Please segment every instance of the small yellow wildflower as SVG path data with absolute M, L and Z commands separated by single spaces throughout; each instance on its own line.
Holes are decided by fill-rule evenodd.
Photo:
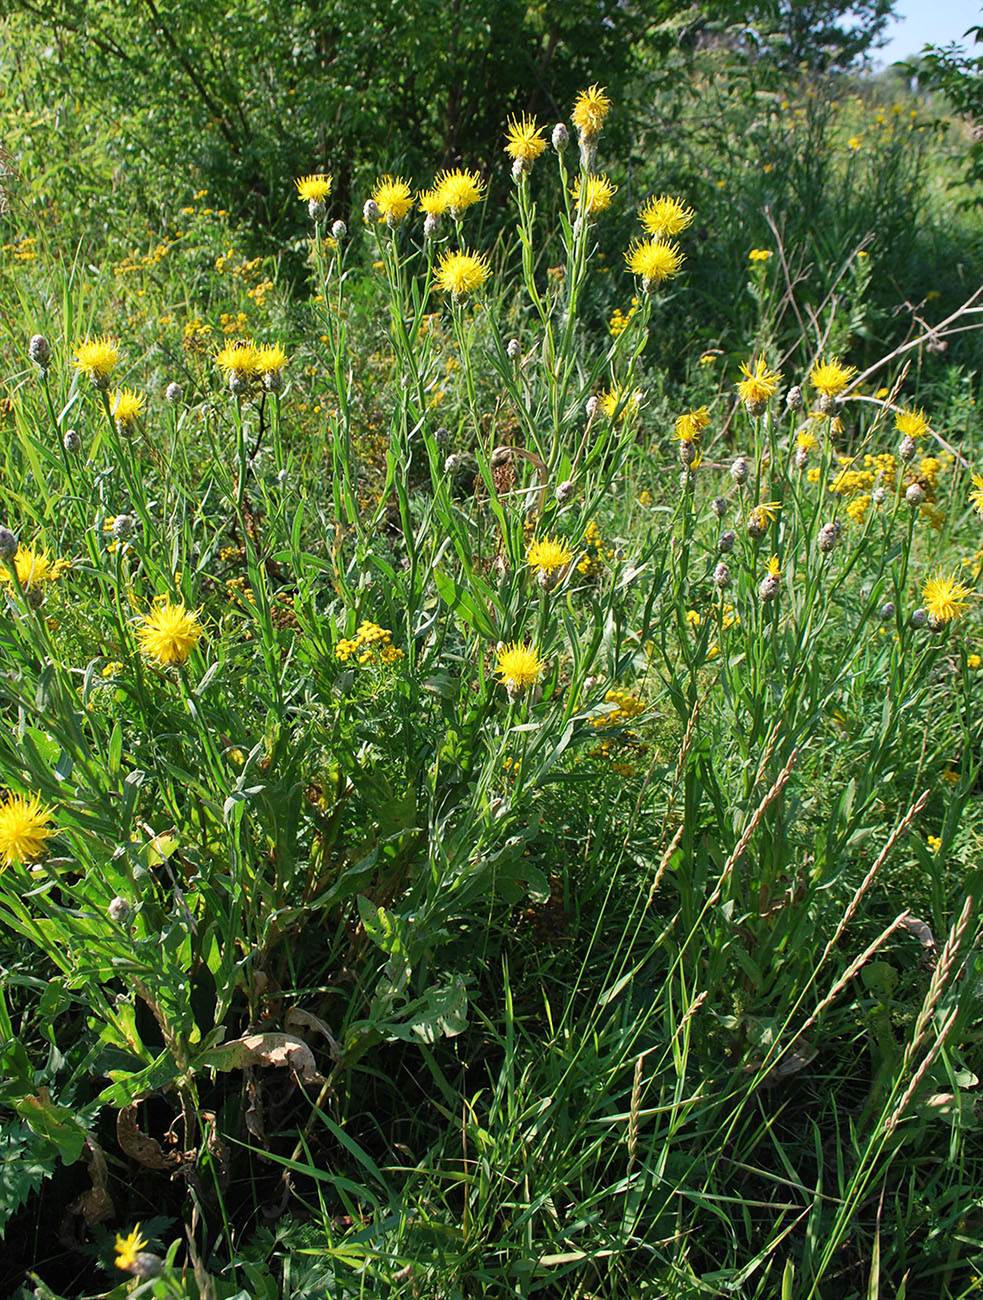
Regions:
M 555 539 L 548 535 L 543 538 L 531 540 L 527 548 L 527 562 L 531 570 L 541 579 L 551 579 L 573 560 L 574 554 L 563 541 Z
M 757 248 L 752 248 L 749 253 L 749 261 L 754 262 L 761 262 L 768 261 L 773 255 L 772 250 L 761 249 Z
M 484 196 L 486 186 L 476 171 L 456 169 L 439 174 L 435 182 L 435 191 L 443 199 L 445 208 L 455 220 L 469 207 L 481 201 Z
M 972 670 L 978 670 L 983 664 L 983 657 L 975 653 L 967 656 L 967 667 Z
M 127 388 L 113 392 L 111 399 L 111 410 L 117 429 L 124 429 L 138 419 L 142 414 L 145 401 L 145 397 Z
M 584 178 L 578 177 L 571 193 L 577 204 L 579 214 L 585 219 L 589 221 L 610 207 L 611 201 L 617 189 L 606 175 L 591 175 Z
M 895 429 L 905 437 L 910 437 L 917 440 L 925 436 L 929 431 L 929 424 L 922 410 L 913 411 L 904 410 L 895 414 Z
M 677 235 L 689 227 L 695 218 L 695 212 L 679 199 L 666 195 L 649 198 L 639 211 L 639 219 L 642 225 L 653 238 L 660 239 Z
M 411 189 L 403 178 L 385 174 L 375 185 L 371 197 L 378 209 L 380 222 L 384 220 L 392 227 L 405 218 L 412 208 L 413 202 Z
M 529 164 L 539 157 L 546 148 L 546 141 L 541 137 L 546 128 L 537 127 L 535 118 L 523 114 L 521 118 L 511 117 L 507 124 L 505 152 L 515 160 Z
M 642 288 L 648 292 L 652 286 L 666 281 L 679 273 L 684 259 L 676 243 L 659 240 L 636 240 L 632 241 L 624 255 L 626 264 L 631 272 L 642 279 Z
M 823 397 L 834 398 L 842 391 L 853 377 L 858 373 L 855 367 L 842 365 L 836 358 L 829 361 L 820 360 L 815 363 L 810 374 L 810 382 Z
M 809 430 L 805 430 L 798 433 L 796 439 L 796 445 L 798 449 L 805 451 L 810 451 L 815 449 L 818 445 L 818 439 Z
M 768 501 L 760 503 L 749 512 L 747 524 L 748 529 L 752 534 L 756 532 L 762 535 L 775 520 L 781 509 L 781 503 L 776 501 Z
M 955 574 L 948 576 L 941 567 L 924 584 L 922 594 L 925 609 L 931 621 L 938 625 L 947 623 L 963 614 L 974 594 L 973 590 L 958 580 Z
M 930 835 L 927 838 L 927 844 L 930 850 L 934 853 L 940 852 L 942 845 L 941 837 Z
M 441 255 L 435 278 L 438 288 L 445 293 L 451 293 L 455 299 L 460 299 L 480 288 L 489 278 L 491 271 L 485 254 L 473 253 L 466 251 L 446 251 Z
M 701 354 L 698 360 L 698 364 L 703 368 L 705 368 L 715 364 L 718 358 L 718 354 L 713 352 L 708 351 Z
M 771 578 L 776 579 L 780 578 L 782 573 L 781 564 L 778 555 L 772 555 L 768 560 L 766 566 L 767 573 Z
M 25 796 L 7 791 L 4 802 L 0 807 L 0 863 L 8 867 L 15 864 L 35 862 L 43 854 L 45 841 L 57 832 L 55 828 L 49 825 L 53 816 L 52 810 L 41 802 L 40 794 Z
M 741 363 L 740 370 L 746 379 L 738 382 L 737 389 L 741 401 L 748 407 L 757 407 L 773 396 L 782 378 L 781 372 L 769 370 L 764 359 L 759 358 L 755 361 L 753 371 L 748 363 Z
M 611 100 L 604 94 L 604 89 L 595 83 L 578 95 L 570 117 L 580 136 L 590 139 L 598 134 L 611 108 Z
M 677 418 L 674 431 L 675 438 L 680 441 L 698 441 L 701 434 L 710 424 L 710 414 L 706 405 L 693 409 Z
M 861 147 L 862 139 L 860 136 L 854 135 L 847 140 L 848 147 L 853 151 L 857 151 Z
M 140 1223 L 125 1237 L 117 1233 L 115 1244 L 117 1267 L 125 1271 L 132 1271 L 137 1261 L 137 1256 L 147 1247 L 148 1241 L 140 1236 Z
M 305 202 L 323 202 L 332 192 L 333 179 L 331 175 L 319 173 L 299 178 L 295 181 L 298 191 L 298 198 Z
M 139 619 L 136 634 L 142 654 L 164 666 L 184 664 L 204 632 L 197 611 L 188 611 L 182 603 L 172 604 L 169 598 L 165 596 L 159 598 L 150 612 Z
M 975 511 L 979 517 L 983 518 L 983 475 L 974 471 L 972 475 L 973 490 L 969 494 L 969 500 Z
M 637 389 L 630 390 L 619 384 L 615 383 L 610 389 L 606 390 L 599 395 L 599 405 L 604 414 L 610 419 L 616 418 L 621 421 L 632 416 L 637 412 L 642 396 L 641 390 Z
M 93 340 L 87 339 L 76 347 L 73 363 L 76 369 L 85 374 L 97 388 L 104 389 L 108 386 L 109 376 L 120 360 L 118 344 L 107 336 Z
M 540 658 L 537 649 L 520 642 L 513 642 L 498 649 L 496 671 L 511 696 L 517 695 L 537 682 L 543 671 L 545 664 Z
M 434 217 L 442 216 L 447 209 L 446 196 L 437 189 L 433 189 L 419 192 L 417 199 L 420 210 L 429 216 Z
M 36 551 L 28 547 L 20 546 L 13 558 L 14 571 L 18 582 L 23 590 L 28 591 L 50 582 L 57 581 L 65 570 L 69 567 L 67 561 L 61 560 L 52 561 L 47 551 L 43 550 Z M 9 572 L 3 574 L 3 580 L 9 583 L 11 579 Z
M 256 347 L 254 361 L 255 372 L 261 374 L 277 374 L 287 365 L 288 357 L 279 343 Z
M 243 381 L 250 379 L 256 374 L 257 349 L 251 340 L 239 340 L 224 346 L 215 356 L 216 365 L 228 376 Z

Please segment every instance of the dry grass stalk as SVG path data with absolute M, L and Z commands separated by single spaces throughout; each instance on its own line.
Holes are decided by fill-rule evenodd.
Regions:
M 926 1074 L 944 1045 L 958 1015 L 958 1008 L 953 1008 L 939 1029 L 938 1038 L 926 1056 L 885 1125 L 885 1134 L 890 1135 L 897 1126 L 907 1107 L 919 1088 Z
M 957 963 L 957 957 L 962 938 L 968 925 L 974 903 L 972 896 L 967 896 L 959 917 L 951 928 L 940 954 L 921 1008 L 917 1017 L 911 1041 L 905 1053 L 904 1068 L 909 1065 L 922 1042 L 942 994 Z
M 714 904 L 720 897 L 723 885 L 749 844 L 767 809 L 781 793 L 790 778 L 792 768 L 797 758 L 798 750 L 794 748 L 785 766 L 759 804 L 736 846 L 726 861 L 714 891 L 708 899 L 704 910 Z
M 820 1002 L 799 1031 L 797 1038 L 801 1037 L 818 1019 L 822 1013 L 835 999 L 842 990 L 890 936 L 905 922 L 909 915 L 907 909 L 899 915 L 859 956 L 852 961 L 827 994 Z

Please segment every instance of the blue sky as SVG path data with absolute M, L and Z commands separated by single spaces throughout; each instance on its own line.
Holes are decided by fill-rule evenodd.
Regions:
M 891 24 L 886 33 L 888 42 L 875 56 L 878 62 L 889 63 L 902 60 L 916 53 L 927 43 L 942 45 L 955 40 L 967 45 L 975 55 L 983 54 L 983 46 L 973 46 L 969 41 L 963 42 L 963 34 L 970 26 L 983 25 L 983 6 L 979 0 L 898 0 L 895 6 L 900 18 Z

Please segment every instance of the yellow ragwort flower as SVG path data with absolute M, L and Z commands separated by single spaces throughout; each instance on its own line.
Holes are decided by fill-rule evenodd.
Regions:
M 486 185 L 476 171 L 456 169 L 451 171 L 446 171 L 437 176 L 435 183 L 435 192 L 443 198 L 445 210 L 449 211 L 453 219 L 457 220 L 466 209 L 479 202 L 484 196 Z
M 139 619 L 136 635 L 141 650 L 145 656 L 164 666 L 184 664 L 203 633 L 198 612 L 187 610 L 183 603 L 172 604 L 169 598 L 165 596 L 158 599 L 151 611 Z
M 931 621 L 936 624 L 948 623 L 962 614 L 975 594 L 971 588 L 960 582 L 955 574 L 949 575 L 940 567 L 924 584 L 922 594 L 925 609 Z
M 610 207 L 611 201 L 617 190 L 606 175 L 591 175 L 584 178 L 578 177 L 571 192 L 577 204 L 579 215 L 589 221 Z
M 752 248 L 749 253 L 749 261 L 754 262 L 759 262 L 768 261 L 773 255 L 772 250 L 761 249 L 757 248 Z
M 466 251 L 447 251 L 442 254 L 437 268 L 436 279 L 437 286 L 445 293 L 450 293 L 457 299 L 464 297 L 482 286 L 491 274 L 486 255 Z
M 659 240 L 636 240 L 632 241 L 624 256 L 629 270 L 642 279 L 642 286 L 645 291 L 679 273 L 684 259 L 676 243 Z
M 146 1248 L 148 1241 L 140 1236 L 140 1223 L 125 1237 L 117 1233 L 115 1244 L 117 1267 L 125 1271 L 132 1271 L 138 1256 Z
M 548 577 L 569 564 L 574 557 L 573 552 L 561 541 L 547 535 L 543 539 L 533 539 L 527 546 L 527 562 L 531 570 L 539 576 Z
M 514 642 L 498 649 L 496 672 L 511 694 L 517 694 L 534 685 L 542 674 L 545 664 L 540 658 L 535 647 L 527 647 L 524 643 Z
M 679 199 L 666 195 L 649 198 L 639 211 L 639 220 L 650 235 L 657 239 L 678 235 L 692 224 L 695 217 L 694 211 Z
M 573 122 L 580 135 L 589 138 L 597 135 L 610 111 L 611 102 L 604 92 L 604 88 L 595 83 L 578 95 L 571 116 Z
M 515 160 L 525 163 L 530 163 L 540 156 L 546 147 L 546 141 L 541 137 L 546 128 L 537 127 L 535 118 L 523 114 L 521 118 L 511 117 L 507 125 L 505 152 Z
M 113 392 L 111 399 L 111 411 L 117 428 L 126 428 L 141 416 L 145 401 L 144 395 L 137 393 L 127 388 Z
M 897 431 L 904 436 L 919 439 L 928 433 L 930 427 L 922 409 L 915 411 L 904 410 L 896 413 L 895 418 L 895 426 Z
M 823 396 L 831 398 L 838 395 L 858 372 L 855 367 L 842 365 L 836 358 L 829 361 L 819 359 L 814 365 L 810 374 L 810 382 Z
M 41 802 L 40 794 L 25 796 L 8 791 L 4 802 L 0 807 L 0 863 L 9 866 L 19 863 L 33 863 L 42 856 L 46 839 L 57 833 L 55 828 L 49 825 L 53 816 L 52 810 Z
M 107 336 L 97 339 L 87 339 L 76 347 L 73 362 L 76 369 L 86 375 L 97 387 L 106 388 L 110 375 L 120 360 L 118 344 Z
M 983 518 L 983 475 L 973 471 L 972 476 L 973 489 L 969 495 L 969 500 L 975 511 L 979 517 Z
M 223 347 L 216 355 L 216 364 L 229 376 L 233 376 L 241 380 L 248 380 L 257 374 L 257 350 L 252 340 L 238 340 Z
M 741 363 L 740 370 L 746 379 L 738 382 L 737 389 L 741 401 L 748 406 L 755 406 L 768 400 L 773 396 L 782 378 L 781 372 L 769 370 L 764 359 L 759 358 L 755 361 L 753 370 L 748 363 Z
M 333 182 L 332 175 L 318 173 L 299 178 L 295 181 L 298 191 L 298 198 L 305 202 L 322 202 L 331 194 Z
M 391 227 L 397 224 L 412 210 L 413 202 L 411 189 L 403 178 L 385 174 L 375 185 L 371 197 L 378 209 L 380 221 L 385 220 Z

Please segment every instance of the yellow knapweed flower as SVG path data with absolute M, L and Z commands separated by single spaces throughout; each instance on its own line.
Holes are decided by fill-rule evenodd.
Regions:
M 158 599 L 151 611 L 139 619 L 136 635 L 141 651 L 149 658 L 164 666 L 184 664 L 204 632 L 197 611 L 188 611 L 182 603 L 172 604 L 167 596 Z
M 137 1256 L 146 1248 L 148 1241 L 140 1236 L 140 1223 L 125 1237 L 117 1233 L 115 1245 L 117 1267 L 125 1271 L 131 1271 L 137 1261 Z
M 832 398 L 838 395 L 858 372 L 855 367 L 842 365 L 836 358 L 829 361 L 820 360 L 815 363 L 810 374 L 810 383 L 825 397 Z
M 847 141 L 848 147 L 853 151 L 859 150 L 861 146 L 862 140 L 861 136 L 853 135 Z
M 895 426 L 897 431 L 904 436 L 919 439 L 928 433 L 930 427 L 922 409 L 915 411 L 904 410 L 895 414 Z
M 469 207 L 479 202 L 484 196 L 486 185 L 476 171 L 456 169 L 451 171 L 446 171 L 437 176 L 435 183 L 435 191 L 443 198 L 446 209 L 455 220 Z
M 475 291 L 485 283 L 491 274 L 489 265 L 485 254 L 473 253 L 466 251 L 446 251 L 441 255 L 436 275 L 436 283 L 443 292 L 451 293 L 457 300 Z
M 776 518 L 781 508 L 781 503 L 774 501 L 760 502 L 748 514 L 748 530 L 759 530 L 763 532 Z
M 46 583 L 56 581 L 69 566 L 67 561 L 61 560 L 52 561 L 47 551 L 43 550 L 36 551 L 28 547 L 20 546 L 13 558 L 14 571 L 18 582 L 24 591 L 29 591 Z M 2 577 L 2 581 L 11 582 L 10 572 L 5 571 Z
M 763 358 L 759 358 L 755 361 L 753 370 L 748 363 L 741 363 L 740 370 L 746 379 L 738 382 L 737 389 L 741 401 L 747 406 L 756 406 L 770 399 L 774 394 L 782 378 L 781 372 L 769 370 Z
M 595 83 L 578 95 L 570 117 L 581 136 L 592 137 L 598 134 L 611 108 L 611 102 L 604 92 L 604 88 Z
M 287 365 L 288 357 L 279 343 L 261 346 L 255 349 L 254 364 L 255 372 L 260 374 L 277 373 Z
M 45 840 L 58 832 L 50 825 L 53 815 L 52 810 L 41 802 L 40 794 L 25 796 L 7 791 L 4 803 L 0 807 L 0 861 L 5 867 L 20 863 L 33 863 L 43 855 Z
M 649 198 L 639 211 L 639 220 L 650 235 L 657 239 L 662 239 L 679 234 L 691 225 L 695 217 L 694 211 L 679 199 L 666 195 Z
M 511 695 L 518 694 L 534 685 L 542 674 L 545 665 L 534 646 L 530 647 L 521 642 L 514 642 L 498 649 L 496 672 Z
M 808 452 L 815 449 L 818 445 L 818 440 L 814 434 L 806 429 L 797 434 L 796 439 L 796 445 L 798 449 Z
M 332 193 L 333 179 L 331 175 L 318 173 L 296 179 L 299 200 L 306 202 L 323 202 Z
M 553 538 L 548 535 L 543 538 L 531 540 L 527 548 L 527 563 L 533 572 L 542 577 L 550 577 L 570 563 L 575 556 L 564 542 Z
M 111 399 L 111 412 L 117 428 L 126 428 L 140 417 L 143 411 L 145 396 L 137 393 L 127 388 L 113 392 Z
M 666 281 L 679 273 L 684 258 L 679 249 L 678 244 L 661 240 L 639 240 L 635 239 L 624 254 L 626 264 L 631 272 L 642 279 L 642 288 L 648 292 L 652 286 Z
M 546 141 L 541 137 L 546 128 L 537 127 L 535 118 L 523 114 L 521 118 L 512 117 L 507 124 L 505 152 L 515 160 L 525 163 L 530 163 L 540 156 L 546 147 Z
M 380 221 L 385 220 L 391 227 L 397 224 L 412 210 L 413 202 L 411 189 L 403 178 L 384 174 L 376 184 L 370 196 L 378 208 Z
M 98 388 L 105 388 L 108 384 L 109 376 L 120 360 L 118 344 L 108 337 L 91 340 L 87 339 L 76 347 L 73 362 L 76 369 L 85 374 Z
M 773 555 L 768 560 L 766 566 L 767 572 L 769 576 L 775 579 L 780 578 L 782 573 L 781 565 L 778 555 Z
M 611 388 L 601 393 L 598 399 L 601 410 L 609 419 L 617 417 L 619 421 L 633 415 L 637 412 L 641 399 L 641 390 L 637 389 L 630 390 L 619 384 L 614 384 Z
M 421 191 L 417 197 L 419 209 L 429 216 L 434 217 L 442 216 L 447 211 L 447 203 L 445 195 L 435 188 L 425 191 Z
M 248 380 L 257 374 L 257 350 L 252 340 L 238 340 L 219 349 L 215 359 L 217 365 L 229 376 L 233 376 L 241 380 Z
M 589 221 L 597 215 L 610 207 L 611 201 L 617 190 L 606 175 L 591 175 L 584 178 L 578 177 L 571 192 L 577 204 L 579 215 Z
M 969 495 L 969 500 L 978 516 L 983 518 L 983 475 L 973 471 L 972 476 L 973 489 Z
M 703 430 L 709 426 L 710 416 L 708 408 L 704 405 L 699 408 L 695 408 L 677 418 L 674 433 L 675 438 L 680 441 L 698 441 Z
M 962 614 L 975 594 L 971 588 L 960 582 L 955 574 L 949 575 L 940 567 L 924 584 L 922 594 L 925 609 L 931 621 L 936 624 L 948 623 Z

